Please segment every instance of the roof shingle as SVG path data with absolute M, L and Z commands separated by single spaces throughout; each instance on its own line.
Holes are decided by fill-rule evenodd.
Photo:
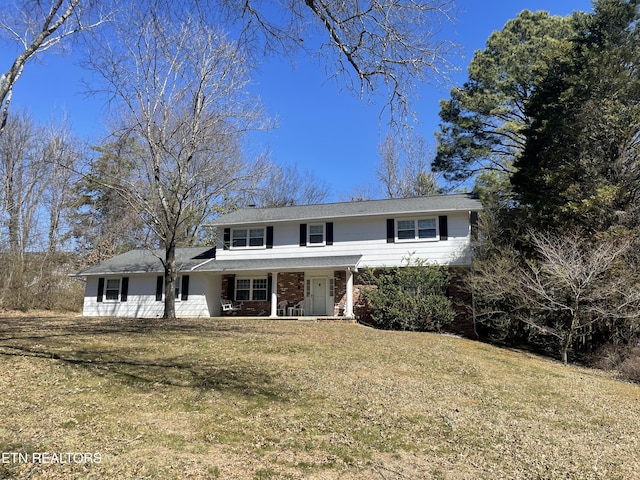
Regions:
M 351 217 L 421 213 L 431 213 L 457 211 L 480 211 L 482 207 L 480 201 L 474 196 L 470 194 L 454 194 L 423 197 L 362 201 L 268 208 L 248 208 L 240 209 L 222 216 L 209 224 L 213 226 L 226 226 L 259 223 L 271 223 L 291 221 L 328 219 Z

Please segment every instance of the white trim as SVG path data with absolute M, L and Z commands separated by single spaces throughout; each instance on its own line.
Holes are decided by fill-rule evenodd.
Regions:
M 277 293 L 278 283 L 278 272 L 272 272 L 271 276 L 272 280 L 271 285 L 270 300 L 271 298 L 270 313 L 270 317 L 277 317 L 278 303 Z M 267 285 L 268 287 L 268 282 Z
M 354 318 L 353 305 L 353 273 L 351 269 L 346 269 L 346 292 L 344 308 L 344 316 L 348 318 Z

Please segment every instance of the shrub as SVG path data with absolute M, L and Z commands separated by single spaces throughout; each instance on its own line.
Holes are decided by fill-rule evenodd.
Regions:
M 0 254 L 0 267 L 5 274 L 0 279 L 0 308 L 8 310 L 20 310 L 25 311 L 37 309 L 49 310 L 76 311 L 81 308 L 83 296 L 83 286 L 77 278 L 69 278 L 68 274 L 78 269 L 74 255 L 63 253 L 29 253 L 24 255 Z
M 369 307 L 372 319 L 380 328 L 396 330 L 429 331 L 440 331 L 443 326 L 452 322 L 455 315 L 450 299 L 446 295 L 447 288 L 451 277 L 445 268 L 427 264 L 421 261 L 413 261 L 409 259 L 406 266 L 398 267 L 366 270 L 363 275 L 365 282 L 374 287 L 363 290 L 363 295 Z
M 621 378 L 634 382 L 640 383 L 640 343 L 637 339 L 635 343 L 621 344 L 606 344 L 599 348 L 591 357 L 590 364 L 595 367 L 605 370 L 617 372 Z
M 640 348 L 635 348 L 633 353 L 623 361 L 619 368 L 619 372 L 624 379 L 635 382 L 640 383 Z

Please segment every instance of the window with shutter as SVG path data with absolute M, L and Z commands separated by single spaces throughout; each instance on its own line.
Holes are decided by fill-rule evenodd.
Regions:
M 397 219 L 395 223 L 394 241 L 402 242 L 413 241 L 432 241 L 440 239 L 447 239 L 438 236 L 443 234 L 437 230 L 443 226 L 442 217 L 438 218 L 419 218 Z M 390 243 L 389 230 L 389 224 L 388 222 L 387 242 Z M 445 229 L 446 227 L 446 215 L 445 218 Z
M 230 233 L 231 248 L 235 249 L 250 248 L 264 248 L 266 244 L 265 240 L 266 238 L 266 227 L 255 227 L 257 228 L 233 229 Z

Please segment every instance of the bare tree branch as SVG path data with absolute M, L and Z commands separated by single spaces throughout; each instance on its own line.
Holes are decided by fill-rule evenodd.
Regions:
M 90 14 L 94 8 L 94 1 L 78 0 L 52 0 L 48 2 L 29 0 L 24 0 L 13 7 L 14 11 L 7 10 L 0 18 L 0 32 L 4 32 L 8 39 L 17 43 L 23 49 L 17 56 L 7 71 L 0 76 L 0 135 L 6 125 L 9 107 L 12 99 L 13 87 L 23 73 L 26 63 L 38 54 L 58 45 L 67 38 L 82 31 L 95 28 L 106 21 L 106 17 L 100 16 L 94 20 L 84 21 Z

